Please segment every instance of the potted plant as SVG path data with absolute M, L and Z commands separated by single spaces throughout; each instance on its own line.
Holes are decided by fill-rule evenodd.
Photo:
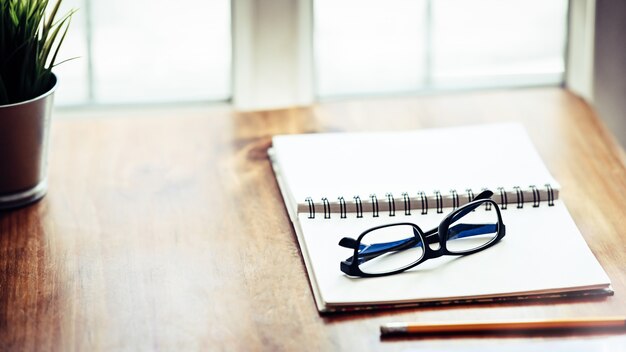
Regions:
M 47 160 L 47 144 L 54 91 L 57 85 L 57 79 L 52 70 L 57 64 L 57 55 L 68 30 L 74 10 L 62 16 L 58 16 L 61 0 L 57 0 L 55 4 L 49 8 L 49 0 L 0 0 L 0 209 L 16 207 L 31 203 L 42 198 L 47 190 L 46 168 Z

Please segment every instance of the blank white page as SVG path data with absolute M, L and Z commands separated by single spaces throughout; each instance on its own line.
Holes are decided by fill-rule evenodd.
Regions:
M 500 186 L 510 190 L 515 186 L 543 185 L 548 183 L 558 190 L 558 184 L 547 170 L 521 125 L 517 124 L 497 124 L 463 127 L 394 132 L 356 133 L 335 133 L 277 136 L 273 138 L 273 156 L 277 173 L 281 175 L 293 206 L 304 204 L 307 197 L 311 197 L 317 201 L 323 197 L 334 200 L 341 196 L 348 200 L 357 195 L 366 200 L 370 194 L 384 195 L 389 192 L 398 196 L 403 192 L 415 193 L 421 191 L 431 194 L 436 189 L 445 194 L 454 189 L 462 193 L 469 187 L 477 193 L 483 188 L 496 189 Z

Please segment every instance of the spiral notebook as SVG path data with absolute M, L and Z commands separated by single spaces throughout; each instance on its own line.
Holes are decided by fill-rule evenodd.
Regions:
M 324 312 L 412 305 L 437 305 L 464 302 L 533 299 L 548 297 L 602 295 L 611 295 L 610 280 L 584 240 L 559 196 L 560 186 L 547 170 L 520 124 L 498 124 L 465 127 L 395 132 L 310 134 L 274 136 L 269 153 L 278 183 L 298 240 L 318 310 Z M 342 236 L 354 237 L 374 226 L 396 222 L 412 222 L 424 229 L 434 228 L 450 210 L 469 201 L 484 188 L 494 191 L 492 199 L 499 204 L 507 233 L 500 243 L 486 250 L 469 256 L 455 257 L 446 256 L 427 261 L 401 274 L 374 278 L 354 278 L 340 272 L 340 262 L 351 256 L 352 251 L 337 245 Z

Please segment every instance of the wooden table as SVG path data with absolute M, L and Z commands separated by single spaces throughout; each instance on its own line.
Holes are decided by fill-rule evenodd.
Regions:
M 558 349 L 565 342 L 577 344 L 590 340 L 589 351 L 626 349 L 626 334 L 613 333 L 524 335 L 381 339 L 378 332 L 379 324 L 391 321 L 420 320 L 543 318 L 626 314 L 626 171 L 624 155 L 584 101 L 561 89 L 548 88 L 326 103 L 311 108 L 252 113 L 233 113 L 229 107 L 199 106 L 57 111 L 54 120 L 49 172 L 50 192 L 39 204 L 0 214 L 0 350 L 37 350 L 88 351 L 99 350 L 344 350 L 469 349 L 484 351 L 490 346 L 513 348 L 525 342 L 521 350 L 545 342 Z M 612 280 L 615 295 L 609 298 L 393 310 L 370 313 L 319 316 L 315 307 L 299 249 L 265 152 L 273 134 L 327 131 L 396 130 L 483 123 L 500 121 L 522 121 L 551 172 L 562 185 L 562 196 L 583 235 Z

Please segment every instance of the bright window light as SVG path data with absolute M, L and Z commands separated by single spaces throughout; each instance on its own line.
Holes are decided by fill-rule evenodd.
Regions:
M 79 8 L 70 30 L 73 39 L 64 45 L 64 56 L 71 56 L 77 53 L 81 58 L 58 67 L 57 72 L 62 83 L 57 96 L 57 102 L 62 105 L 89 103 L 107 104 L 175 102 L 186 101 L 213 101 L 226 100 L 230 97 L 231 55 L 230 0 L 184 0 L 176 2 L 161 0 L 65 0 L 65 7 Z
M 415 91 L 449 90 L 473 88 L 534 85 L 554 85 L 562 83 L 564 75 L 564 56 L 566 41 L 567 0 L 374 0 L 352 1 L 315 0 L 315 39 L 317 82 L 317 94 L 322 97 L 375 93 L 381 94 Z
M 81 0 L 64 0 L 61 5 L 60 13 L 65 14 L 71 9 L 78 9 L 78 11 L 73 15 L 69 29 L 58 56 L 57 62 L 69 59 L 73 59 L 68 62 L 62 63 L 52 70 L 57 75 L 59 84 L 55 93 L 55 105 L 79 105 L 87 103 L 90 97 L 89 91 L 88 68 L 88 46 L 86 24 L 86 14 Z
M 314 14 L 315 18 L 314 35 L 318 95 L 325 96 L 363 94 L 385 92 L 412 91 L 421 88 L 425 76 L 424 67 L 425 38 L 426 2 L 418 0 L 315 0 Z
M 473 0 L 469 1 L 449 0 L 433 0 L 432 61 L 432 84 L 434 88 L 456 88 L 526 84 L 557 84 L 562 82 L 564 71 L 564 57 L 566 37 L 567 0 L 506 0 Z

